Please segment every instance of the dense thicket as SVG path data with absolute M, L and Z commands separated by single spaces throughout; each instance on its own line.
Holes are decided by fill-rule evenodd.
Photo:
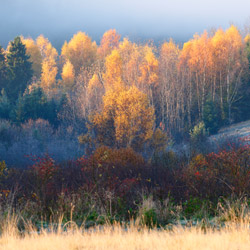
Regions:
M 20 212 L 23 217 L 33 220 L 64 214 L 67 219 L 72 219 L 72 211 L 75 210 L 74 219 L 79 222 L 102 223 L 105 217 L 111 221 L 141 217 L 149 226 L 153 223 L 167 224 L 180 208 L 184 217 L 205 213 L 210 217 L 215 215 L 219 211 L 214 207 L 220 197 L 243 196 L 250 197 L 250 150 L 247 141 L 239 141 L 235 144 L 226 144 L 219 148 L 207 140 L 207 136 L 217 132 L 222 126 L 245 120 L 250 119 L 250 74 L 250 35 L 243 37 L 236 27 L 232 26 L 225 31 L 220 29 L 212 33 L 203 32 L 181 46 L 171 40 L 156 48 L 152 43 L 138 44 L 134 43 L 125 38 L 121 41 L 115 30 L 109 30 L 104 34 L 99 47 L 86 33 L 78 32 L 69 42 L 65 42 L 59 54 L 46 37 L 40 35 L 35 41 L 30 38 L 16 37 L 5 50 L 0 47 L 0 207 L 5 215 L 8 205 Z M 170 145 L 185 139 L 185 143 L 169 150 Z
M 22 124 L 31 120 L 42 119 L 48 121 L 53 130 L 54 135 L 62 131 L 81 144 L 78 146 L 88 154 L 96 148 L 103 145 L 119 148 L 130 147 L 150 158 L 154 152 L 164 151 L 170 139 L 179 140 L 189 137 L 190 130 L 203 121 L 207 133 L 216 133 L 221 126 L 245 120 L 250 118 L 249 108 L 250 102 L 248 97 L 250 89 L 249 67 L 250 53 L 250 36 L 243 37 L 234 25 L 226 30 L 219 29 L 211 33 L 204 32 L 200 35 L 196 35 L 181 47 L 172 40 L 156 48 L 152 43 L 138 44 L 134 43 L 125 38 L 120 42 L 120 35 L 114 30 L 109 30 L 104 34 L 99 46 L 85 33 L 79 32 L 68 42 L 64 43 L 60 55 L 46 37 L 40 36 L 35 41 L 30 38 L 17 37 L 9 45 L 6 50 L 0 49 L 0 116 L 12 125 L 19 127 L 22 131 Z M 20 142 L 13 138 L 4 152 Z M 6 122 L 1 123 L 0 131 L 7 131 Z

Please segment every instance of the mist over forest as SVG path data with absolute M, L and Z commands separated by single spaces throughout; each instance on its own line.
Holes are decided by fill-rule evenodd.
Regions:
M 35 38 L 41 34 L 49 38 L 53 45 L 58 49 L 78 31 L 84 31 L 99 43 L 104 32 L 110 29 L 116 29 L 123 37 L 127 36 L 133 41 L 144 41 L 152 38 L 156 43 L 172 38 L 177 42 L 184 43 L 196 33 L 202 33 L 205 29 L 216 28 L 227 28 L 229 24 L 233 23 L 242 27 L 249 18 L 249 1 L 245 0 L 236 1 L 217 1 L 213 0 L 206 3 L 203 1 L 194 0 L 188 1 L 179 0 L 175 1 L 155 0 L 157 1 L 145 0 L 131 1 L 133 0 L 121 1 L 109 0 L 105 1 L 99 0 L 88 1 L 70 0 L 41 0 L 36 1 L 28 0 L 1 0 L 0 17 L 0 43 L 3 47 L 7 46 L 8 42 L 18 35 Z
M 236 2 L 212 0 L 208 2 L 195 0 L 186 1 L 140 0 L 114 1 L 46 0 L 42 1 L 26 0 L 0 0 L 0 226 L 0 246 L 9 240 L 1 240 L 8 235 L 22 241 L 32 231 L 31 239 L 36 232 L 50 236 L 46 231 L 74 235 L 79 227 L 80 237 L 84 229 L 101 225 L 120 225 L 121 236 L 129 231 L 129 225 L 141 233 L 146 228 L 172 229 L 174 225 L 183 226 L 197 225 L 199 236 L 208 229 L 228 231 L 227 222 L 234 222 L 237 231 L 242 222 L 249 240 L 250 207 L 250 22 L 247 18 L 250 7 L 249 0 L 240 0 Z

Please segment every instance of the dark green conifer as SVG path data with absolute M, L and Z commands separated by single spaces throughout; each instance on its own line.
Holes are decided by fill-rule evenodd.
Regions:
M 7 78 L 7 69 L 6 65 L 5 54 L 3 49 L 0 45 L 0 92 L 4 87 L 5 89 Z
M 8 96 L 12 102 L 16 101 L 18 97 L 18 96 L 23 94 L 32 76 L 32 64 L 29 60 L 29 56 L 26 53 L 26 47 L 21 41 L 20 37 L 16 37 L 10 44 L 9 50 L 7 54 L 7 65 L 8 69 L 9 81 L 7 82 L 6 91 Z

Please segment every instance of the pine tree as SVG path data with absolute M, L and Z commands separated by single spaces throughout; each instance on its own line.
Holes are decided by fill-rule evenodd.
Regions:
M 6 94 L 4 90 L 4 89 L 1 90 L 0 99 L 0 115 L 1 119 L 9 119 L 10 112 L 11 110 L 11 106 Z
M 23 94 L 32 76 L 32 64 L 29 60 L 29 56 L 26 53 L 26 49 L 25 45 L 21 42 L 21 38 L 20 37 L 16 37 L 10 44 L 7 56 L 7 65 L 9 72 L 9 80 L 6 87 L 6 91 L 8 96 L 12 102 L 16 100 L 18 96 Z
M 6 77 L 7 71 L 6 62 L 3 48 L 0 45 L 0 92 L 1 90 L 1 89 L 5 88 L 6 83 L 7 79 Z

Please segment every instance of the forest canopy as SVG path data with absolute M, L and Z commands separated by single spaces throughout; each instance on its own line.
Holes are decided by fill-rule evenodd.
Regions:
M 41 35 L 35 40 L 31 38 L 17 37 L 11 41 L 6 49 L 0 48 L 0 112 L 1 156 L 5 154 L 15 145 L 26 137 L 20 136 L 28 125 L 34 127 L 32 137 L 35 141 L 29 143 L 37 143 L 37 150 L 48 150 L 48 142 L 39 135 L 48 130 L 51 135 L 48 140 L 60 143 L 60 136 L 67 138 L 75 145 L 79 142 L 86 155 L 99 146 L 107 146 L 115 148 L 132 148 L 136 151 L 145 154 L 165 148 L 170 140 L 180 141 L 189 137 L 190 131 L 198 124 L 203 123 L 208 134 L 216 133 L 220 127 L 233 123 L 250 119 L 249 99 L 250 83 L 249 73 L 250 47 L 250 34 L 243 36 L 237 28 L 233 25 L 226 30 L 218 29 L 210 33 L 206 31 L 199 35 L 195 34 L 192 39 L 181 45 L 177 44 L 171 39 L 156 47 L 152 42 L 140 43 L 131 42 L 128 38 L 123 38 L 114 30 L 107 31 L 103 36 L 99 45 L 83 32 L 79 32 L 73 36 L 71 40 L 65 42 L 60 51 L 56 50 L 47 38 Z

